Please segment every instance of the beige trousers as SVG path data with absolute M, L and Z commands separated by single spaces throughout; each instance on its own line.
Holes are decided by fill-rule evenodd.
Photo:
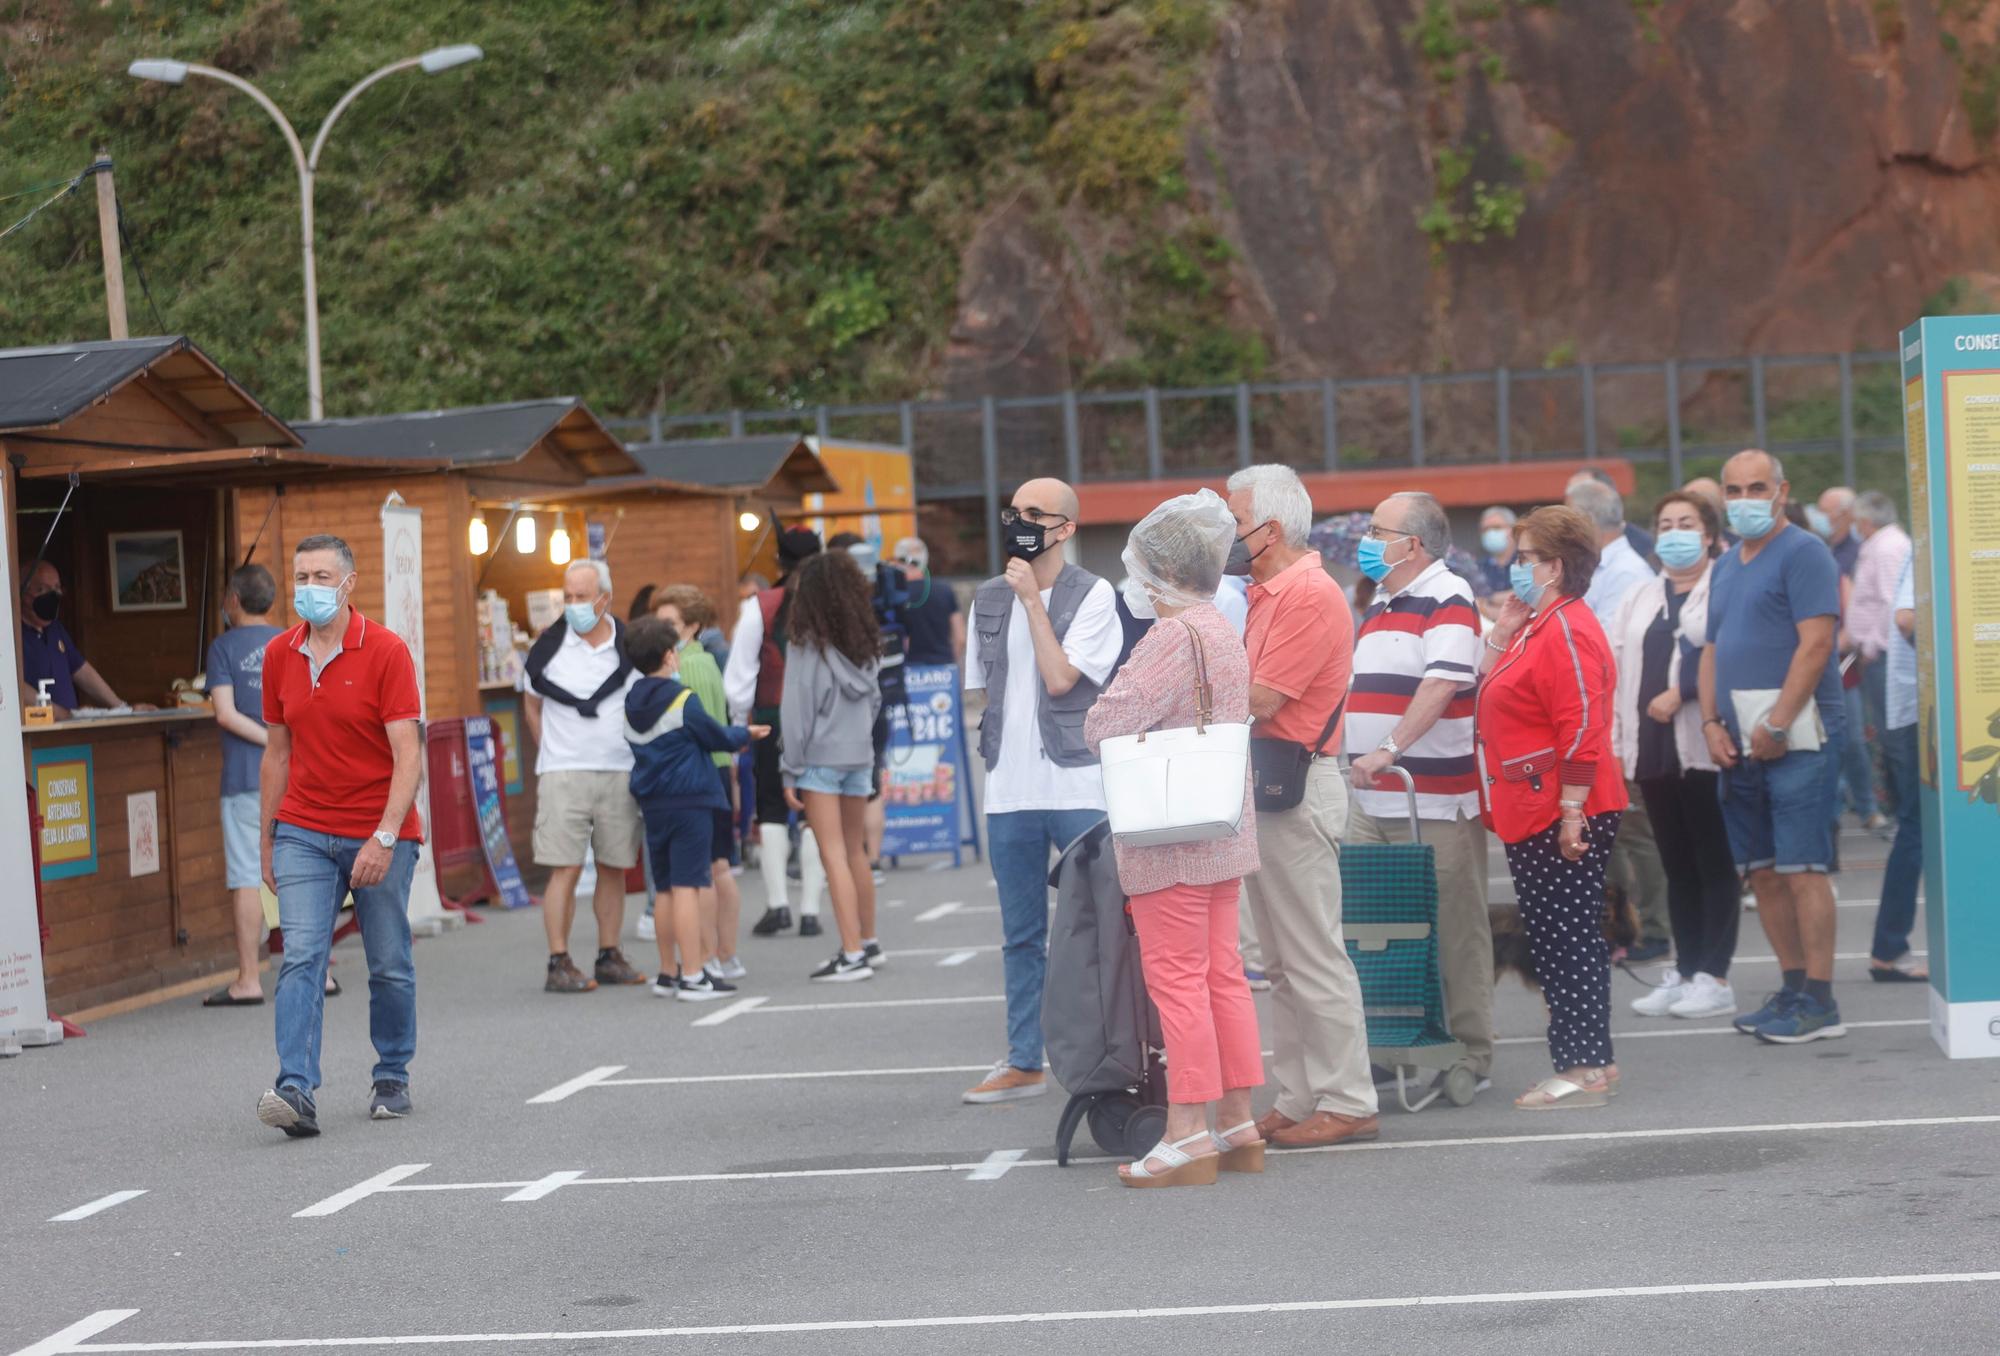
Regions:
M 1494 980 L 1491 933 L 1488 912 L 1488 833 L 1480 820 L 1459 814 L 1448 820 L 1422 819 L 1422 841 L 1433 847 L 1437 880 L 1439 949 L 1448 1024 L 1452 1035 L 1467 1048 L 1466 1066 L 1482 1078 L 1491 1073 L 1494 1034 L 1492 1013 Z M 1355 844 L 1399 844 L 1411 841 L 1408 817 L 1376 818 L 1356 807 L 1350 812 L 1346 841 Z
M 1261 869 L 1244 881 L 1272 992 L 1272 1018 L 1267 1028 L 1274 1048 L 1273 1075 L 1279 1091 L 1275 1107 L 1283 1116 L 1301 1122 L 1319 1109 L 1354 1117 L 1375 1116 L 1379 1106 L 1370 1074 L 1360 985 L 1342 935 L 1338 846 L 1347 824 L 1348 794 L 1344 772 L 1332 758 L 1311 764 L 1302 803 L 1289 811 L 1256 815 Z

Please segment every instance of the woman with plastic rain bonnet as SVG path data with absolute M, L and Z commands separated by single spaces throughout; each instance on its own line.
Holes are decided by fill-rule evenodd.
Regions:
M 1167 1051 L 1169 1114 L 1164 1139 L 1139 1162 L 1119 1169 L 1128 1187 L 1213 1184 L 1218 1170 L 1261 1171 L 1264 1147 L 1251 1116 L 1251 1092 L 1264 1081 L 1257 1017 L 1237 946 L 1240 881 L 1260 865 L 1247 775 L 1241 824 L 1234 837 L 1161 846 L 1115 846 L 1120 878 L 1136 926 L 1147 987 L 1160 1012 Z M 1094 752 L 1105 739 L 1197 724 L 1197 635 L 1212 688 L 1212 723 L 1248 722 L 1249 668 L 1243 645 L 1212 601 L 1236 528 L 1224 500 L 1207 489 L 1167 500 L 1134 527 L 1123 555 L 1129 600 L 1159 617 L 1086 718 L 1085 737 Z M 1216 1104 L 1215 1131 L 1209 1130 L 1209 1104 Z

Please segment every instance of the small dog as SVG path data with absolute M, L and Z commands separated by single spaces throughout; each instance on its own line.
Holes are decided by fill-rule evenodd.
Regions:
M 1516 973 L 1529 989 L 1539 992 L 1541 988 L 1517 902 L 1489 904 L 1495 979 L 1508 972 Z M 1636 910 L 1622 887 L 1606 882 L 1602 930 L 1615 960 L 1638 939 L 1640 927 Z

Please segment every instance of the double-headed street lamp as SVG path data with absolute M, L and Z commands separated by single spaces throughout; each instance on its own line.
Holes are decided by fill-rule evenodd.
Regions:
M 308 154 L 290 123 L 274 102 L 247 80 L 210 66 L 159 59 L 135 60 L 127 71 L 136 78 L 180 86 L 190 74 L 216 79 L 249 95 L 277 122 L 295 159 L 301 197 L 302 249 L 304 282 L 309 418 L 317 421 L 325 416 L 314 251 L 314 181 L 320 153 L 335 122 L 360 93 L 386 76 L 416 67 L 431 75 L 482 58 L 481 47 L 465 44 L 437 48 L 384 66 L 358 82 L 341 97 L 318 130 Z

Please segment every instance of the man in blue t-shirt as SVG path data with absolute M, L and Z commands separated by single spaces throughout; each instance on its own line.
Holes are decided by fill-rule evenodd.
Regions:
M 1831 989 L 1836 913 L 1832 885 L 1840 745 L 1846 720 L 1834 647 L 1840 614 L 1840 575 L 1830 551 L 1817 536 L 1786 522 L 1789 486 L 1778 458 L 1759 449 L 1736 454 L 1724 467 L 1723 484 L 1730 525 L 1742 540 L 1714 565 L 1699 681 L 1705 738 L 1722 774 L 1721 799 L 1731 846 L 1757 897 L 1760 921 L 1783 970 L 1783 988 L 1757 1012 L 1736 1019 L 1735 1026 L 1769 1043 L 1794 1044 L 1846 1034 Z
M 222 742 L 221 820 L 225 850 L 226 885 L 232 895 L 239 973 L 230 985 L 204 999 L 204 1007 L 255 1006 L 264 1002 L 259 972 L 259 947 L 264 921 L 261 893 L 259 777 L 267 736 L 263 715 L 262 674 L 265 649 L 280 630 L 269 617 L 276 601 L 276 581 L 265 567 L 252 564 L 237 569 L 230 578 L 221 604 L 229 627 L 210 644 L 206 662 L 206 686 L 213 702 Z

